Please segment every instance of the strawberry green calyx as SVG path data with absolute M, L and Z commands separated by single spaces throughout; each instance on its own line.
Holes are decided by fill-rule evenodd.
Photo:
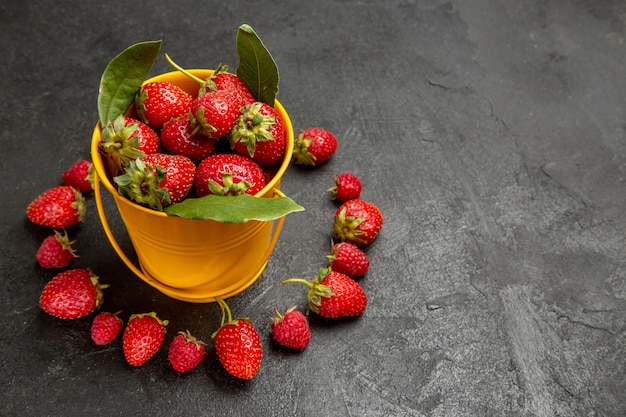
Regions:
M 267 116 L 259 112 L 263 104 L 260 102 L 244 105 L 241 111 L 241 115 L 237 120 L 231 132 L 229 139 L 232 149 L 234 149 L 236 143 L 240 143 L 245 146 L 249 153 L 250 157 L 254 157 L 257 142 L 263 142 L 274 141 L 275 139 L 271 131 L 277 120 L 274 116 Z
M 301 283 L 305 285 L 309 288 L 308 295 L 308 309 L 318 314 L 322 299 L 323 298 L 329 298 L 333 296 L 334 292 L 331 287 L 328 286 L 321 283 L 327 275 L 331 272 L 331 268 L 321 268 L 318 274 L 312 282 L 301 278 L 292 278 L 282 281 L 281 285 L 289 283 Z
M 162 320 L 157 316 L 156 312 L 150 312 L 148 313 L 139 313 L 133 314 L 129 317 L 128 322 L 132 321 L 135 318 L 139 318 L 149 316 L 147 317 L 151 317 L 154 319 L 161 325 L 165 327 L 169 324 L 169 320 Z
M 316 156 L 309 152 L 308 149 L 311 144 L 312 140 L 311 138 L 296 137 L 294 145 L 293 156 L 292 156 L 294 163 L 303 165 L 312 166 L 316 166 Z
M 102 290 L 107 288 L 111 285 L 107 284 L 101 284 L 99 281 L 99 277 L 90 269 L 88 268 L 86 269 L 89 274 L 90 279 L 94 286 L 96 290 L 97 296 L 95 304 L 95 308 L 99 308 L 102 304 L 104 298 Z
M 358 226 L 362 224 L 365 220 L 364 218 L 356 218 L 353 216 L 346 216 L 346 210 L 345 208 L 340 211 L 334 224 L 335 233 L 341 241 L 349 241 L 364 244 L 367 242 L 359 236 L 366 235 L 366 232 L 358 229 Z
M 164 56 L 167 62 L 173 67 L 184 75 L 200 84 L 199 92 L 198 93 L 198 97 L 202 96 L 206 94 L 207 90 L 217 91 L 218 89 L 215 83 L 212 79 L 212 77 L 210 77 L 205 80 L 202 79 L 193 74 L 174 62 L 168 54 L 165 54 Z M 228 70 L 228 66 L 220 64 L 214 72 L 214 76 L 221 72 L 225 72 Z
M 83 222 L 85 218 L 86 210 L 86 206 L 84 197 L 82 193 L 77 188 L 71 187 L 75 197 L 75 201 L 70 204 L 71 207 L 76 210 L 76 215 L 78 219 L 78 222 Z
M 100 151 L 110 158 L 113 162 L 120 173 L 132 160 L 145 156 L 139 148 L 140 144 L 140 140 L 138 136 L 131 137 L 138 128 L 138 123 L 132 123 L 125 127 L 125 119 L 122 114 L 115 119 L 113 123 L 102 129 L 102 139 L 100 145 Z
M 243 180 L 235 184 L 232 178 L 232 174 L 225 172 L 222 179 L 224 185 L 223 186 L 213 179 L 209 179 L 209 188 L 212 194 L 223 196 L 228 195 L 241 195 L 246 193 L 246 192 L 252 185 L 249 181 Z
M 72 245 L 77 242 L 74 240 L 70 241 L 69 237 L 65 228 L 62 233 L 57 230 L 54 231 L 54 236 L 57 241 L 62 245 L 63 249 L 69 252 L 75 258 L 80 257 L 76 253 L 76 249 Z
M 163 203 L 169 203 L 170 199 L 169 192 L 166 188 L 159 187 L 166 175 L 166 170 L 160 166 L 153 167 L 144 163 L 140 158 L 130 162 L 129 166 L 125 168 L 125 173 L 113 178 L 118 187 L 120 194 L 141 205 L 144 205 L 156 210 L 163 211 Z
M 222 317 L 221 321 L 220 328 L 212 334 L 211 338 L 215 338 L 220 329 L 226 325 L 232 325 L 237 326 L 238 322 L 241 320 L 249 321 L 250 320 L 245 318 L 243 319 L 233 319 L 231 311 L 227 303 L 222 299 L 218 297 L 215 297 L 215 301 L 219 304 L 222 312 Z

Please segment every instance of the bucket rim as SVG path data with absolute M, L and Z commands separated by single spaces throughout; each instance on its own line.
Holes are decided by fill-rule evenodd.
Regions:
M 99 144 L 101 140 L 101 125 L 98 120 L 92 132 L 91 151 L 91 157 L 95 172 L 102 184 L 114 197 L 116 201 L 123 202 L 141 211 L 161 217 L 173 217 L 164 212 L 152 209 L 138 204 L 120 195 L 118 191 L 111 182 L 107 171 L 104 165 L 104 159 L 99 150 Z M 286 110 L 277 98 L 274 107 L 284 123 L 284 128 L 286 137 L 285 152 L 283 159 L 278 169 L 271 180 L 258 192 L 254 196 L 260 198 L 264 197 L 277 189 L 283 176 L 290 164 L 293 154 L 295 137 L 292 122 Z M 171 71 L 156 75 L 145 80 L 142 85 L 152 82 L 159 81 L 170 81 L 174 78 L 187 77 L 179 71 Z M 214 74 L 215 70 L 209 69 L 200 69 L 196 68 L 185 70 L 198 77 L 205 79 Z M 187 91 L 197 95 L 197 91 Z

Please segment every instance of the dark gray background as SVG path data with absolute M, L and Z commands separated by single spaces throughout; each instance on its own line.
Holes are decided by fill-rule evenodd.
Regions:
M 626 3 L 621 0 L 453 1 L 423 0 L 279 2 L 273 1 L 8 1 L 0 5 L 0 109 L 3 183 L 0 306 L 0 414 L 28 416 L 195 415 L 328 416 L 625 416 L 626 277 L 625 236 L 626 229 L 625 38 Z M 168 365 L 166 347 L 139 370 L 125 364 L 119 339 L 108 347 L 94 347 L 89 338 L 90 318 L 63 322 L 43 313 L 38 306 L 39 292 L 55 272 L 39 269 L 33 254 L 49 231 L 29 224 L 24 213 L 29 202 L 43 190 L 59 183 L 62 171 L 88 154 L 100 76 L 108 61 L 131 43 L 163 38 L 163 51 L 187 68 L 237 64 L 234 36 L 240 23 L 252 25 L 274 55 L 281 73 L 279 98 L 290 114 L 296 131 L 316 125 L 334 131 L 341 145 L 331 162 L 312 170 L 290 167 L 281 189 L 307 209 L 288 218 L 265 273 L 249 290 L 229 300 L 236 315 L 252 317 L 261 332 L 265 354 L 261 371 L 252 382 L 234 381 L 221 369 L 211 345 L 204 363 L 190 375 L 178 376 Z M 303 353 L 292 353 L 276 347 L 268 336 L 271 310 L 305 303 L 305 287 L 277 285 L 292 276 L 311 278 L 325 263 L 335 205 L 325 191 L 342 170 L 358 174 L 364 183 L 363 198 L 380 206 L 386 221 L 380 236 L 367 251 L 373 267 L 361 282 L 371 301 L 362 318 L 332 322 L 312 318 L 312 343 Z M 92 268 L 111 288 L 105 291 L 105 311 L 125 310 L 122 315 L 153 310 L 170 320 L 166 342 L 185 327 L 208 341 L 219 324 L 220 312 L 216 304 L 189 304 L 165 297 L 131 274 L 106 241 L 90 194 L 86 222 L 71 231 L 81 256 L 72 266 Z M 152 73 L 171 70 L 161 56 Z M 113 221 L 114 231 L 123 237 L 121 222 Z

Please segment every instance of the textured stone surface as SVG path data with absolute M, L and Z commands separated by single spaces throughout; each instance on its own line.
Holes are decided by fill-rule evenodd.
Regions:
M 3 188 L 0 296 L 1 415 L 64 415 L 467 416 L 626 416 L 626 243 L 625 25 L 626 5 L 623 1 L 406 1 L 227 2 L 155 1 L 143 7 L 133 2 L 41 2 L 5 1 L 0 7 L 0 91 Z M 210 343 L 206 360 L 194 373 L 180 377 L 168 366 L 166 347 L 142 368 L 132 369 L 124 361 L 119 340 L 107 347 L 94 347 L 89 338 L 90 319 L 58 321 L 38 308 L 39 292 L 55 272 L 39 269 L 33 256 L 41 241 L 51 232 L 28 224 L 24 208 L 39 192 L 60 182 L 61 172 L 80 158 L 89 158 L 90 133 L 96 120 L 97 85 L 108 61 L 128 45 L 141 40 L 164 39 L 162 50 L 184 67 L 216 67 L 220 62 L 236 68 L 235 34 L 241 22 L 252 25 L 274 55 L 281 73 L 279 99 L 290 113 L 296 131 L 312 126 L 328 127 L 341 143 L 335 158 L 316 169 L 289 168 L 280 188 L 307 209 L 287 218 L 275 250 L 260 280 L 229 302 L 236 315 L 252 317 L 261 333 L 266 355 L 259 375 L 250 382 L 233 381 L 221 368 Z M 274 307 L 304 306 L 306 292 L 298 286 L 278 286 L 280 280 L 295 276 L 312 278 L 325 263 L 336 205 L 326 198 L 334 176 L 344 170 L 360 175 L 364 185 L 363 198 L 381 207 L 386 223 L 377 241 L 367 249 L 373 267 L 361 281 L 371 301 L 363 318 L 332 322 L 312 317 L 312 342 L 302 354 L 277 349 L 269 337 L 269 318 Z M 168 298 L 136 278 L 117 257 L 103 233 L 92 196 L 88 196 L 87 222 L 72 230 L 80 256 L 72 265 L 91 268 L 112 286 L 105 293 L 104 309 L 128 314 L 153 310 L 169 320 L 167 344 L 178 330 L 189 329 L 208 342 L 221 321 L 216 304 L 190 304 Z M 112 227 L 126 251 L 133 253 L 110 196 L 104 196 Z M 157 60 L 153 73 L 171 70 L 162 58 Z

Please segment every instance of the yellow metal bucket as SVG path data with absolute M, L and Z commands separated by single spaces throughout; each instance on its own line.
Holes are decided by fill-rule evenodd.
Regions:
M 107 163 L 98 150 L 101 139 L 101 126 L 97 124 L 92 135 L 91 154 L 95 170 L 94 179 L 94 194 L 98 213 L 106 235 L 118 255 L 128 267 L 140 278 L 163 293 L 173 298 L 190 302 L 212 302 L 217 297 L 224 299 L 242 292 L 256 281 L 264 270 L 278 238 L 285 216 L 273 221 L 251 221 L 241 224 L 229 224 L 208 220 L 184 219 L 140 206 L 120 195 L 112 183 Z M 109 225 L 102 201 L 101 185 L 111 193 L 136 253 L 139 265 L 135 265 L 120 247 Z M 280 190 L 280 182 L 291 160 L 294 143 L 293 127 L 287 112 L 277 100 L 275 106 L 285 126 L 286 148 L 284 159 L 272 180 L 255 196 L 261 198 L 269 198 L 283 195 Z M 197 82 L 177 71 L 159 75 L 146 81 L 171 81 L 196 96 L 199 86 Z M 212 70 L 189 70 L 193 74 L 204 79 L 213 74 Z

